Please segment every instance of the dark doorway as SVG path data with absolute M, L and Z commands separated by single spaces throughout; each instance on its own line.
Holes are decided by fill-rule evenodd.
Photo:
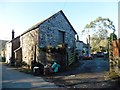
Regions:
M 64 43 L 65 37 L 65 32 L 63 31 L 59 31 L 59 43 Z

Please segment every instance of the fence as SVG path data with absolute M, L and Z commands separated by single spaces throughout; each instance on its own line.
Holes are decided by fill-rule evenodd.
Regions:
M 120 37 L 118 40 L 114 40 L 112 43 L 113 49 L 113 57 L 120 57 Z

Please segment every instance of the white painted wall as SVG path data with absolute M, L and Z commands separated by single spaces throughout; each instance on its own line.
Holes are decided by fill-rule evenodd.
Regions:
M 12 53 L 11 49 L 12 51 L 12 46 L 11 42 L 7 42 L 6 45 L 6 62 L 9 63 L 10 63 L 10 60 Z

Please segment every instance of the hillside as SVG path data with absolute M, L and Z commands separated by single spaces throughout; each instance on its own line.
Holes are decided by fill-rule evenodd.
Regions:
M 0 53 L 5 47 L 6 42 L 9 42 L 6 40 L 0 40 Z

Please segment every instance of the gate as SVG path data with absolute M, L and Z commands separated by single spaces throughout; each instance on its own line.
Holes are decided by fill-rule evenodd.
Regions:
M 74 50 L 69 50 L 68 53 L 68 66 L 72 64 L 75 60 L 75 50 L 73 49 Z

